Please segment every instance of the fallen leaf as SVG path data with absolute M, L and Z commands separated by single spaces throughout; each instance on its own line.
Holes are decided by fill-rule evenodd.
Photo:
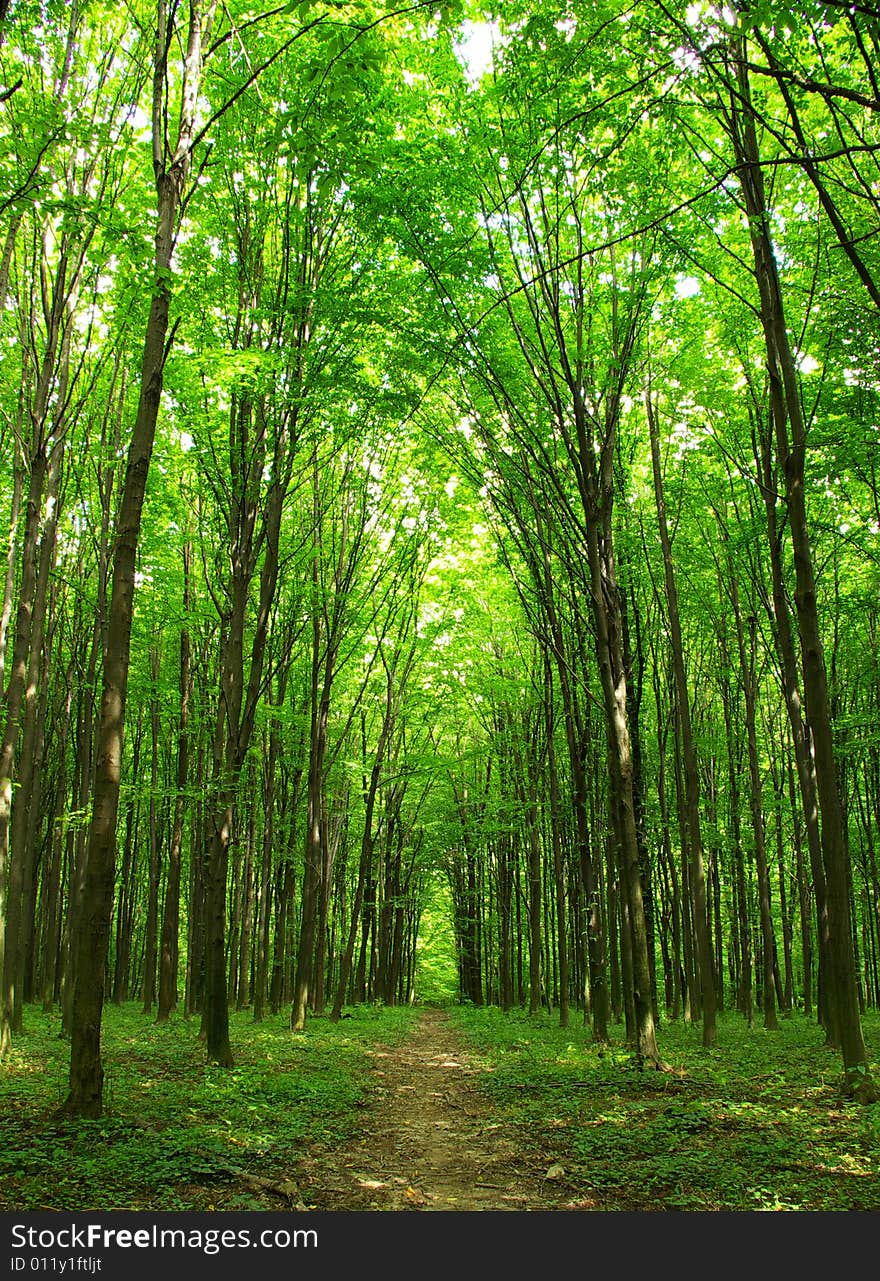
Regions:
M 565 1171 L 561 1164 L 555 1163 L 550 1166 L 546 1172 L 545 1179 L 552 1180 L 558 1179 L 564 1177 Z

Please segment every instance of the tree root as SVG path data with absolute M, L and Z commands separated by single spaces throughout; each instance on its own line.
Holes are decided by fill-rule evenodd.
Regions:
M 304 1211 L 308 1208 L 302 1203 L 297 1185 L 288 1179 L 274 1180 L 255 1175 L 236 1167 L 223 1165 L 218 1167 L 253 1190 L 271 1193 L 284 1199 L 295 1209 Z
M 855 1070 L 846 1074 L 841 1084 L 840 1097 L 842 1102 L 854 1102 L 861 1105 L 868 1105 L 880 1101 L 880 1090 L 869 1072 L 861 1070 Z

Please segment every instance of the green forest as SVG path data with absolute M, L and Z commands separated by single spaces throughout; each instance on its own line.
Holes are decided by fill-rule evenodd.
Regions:
M 0 931 L 0 1209 L 880 1210 L 880 9 L 874 0 L 561 0 L 384 4 L 379 0 L 294 0 L 265 9 L 244 0 L 0 0 L 0 529 Z

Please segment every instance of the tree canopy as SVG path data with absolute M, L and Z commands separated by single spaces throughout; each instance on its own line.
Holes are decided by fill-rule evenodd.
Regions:
M 71 1045 L 69 1114 L 102 1114 L 102 1007 L 135 998 L 162 1021 L 177 1009 L 200 1016 L 209 1062 L 231 1066 L 228 1008 L 290 1009 L 292 1031 L 356 1002 L 406 1003 L 422 995 L 425 936 L 453 939 L 456 997 L 473 1003 L 582 1013 L 597 1043 L 622 1030 L 639 1065 L 663 1070 L 663 1023 L 700 1020 L 705 1046 L 722 1045 L 725 1010 L 773 1028 L 796 1007 L 817 1020 L 841 1055 L 845 1096 L 877 1098 L 860 1017 L 880 1002 L 880 700 L 878 418 L 880 335 L 880 27 L 871 5 L 588 0 L 503 6 L 305 0 L 260 11 L 241 1 L 10 1 L 0 17 L 0 504 L 9 524 L 0 637 L 4 729 L 0 751 L 0 1052 L 22 1029 L 28 1003 L 60 1004 Z

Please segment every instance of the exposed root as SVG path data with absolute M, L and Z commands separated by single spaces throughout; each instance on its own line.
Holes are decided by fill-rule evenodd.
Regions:
M 672 1065 L 668 1064 L 662 1059 L 656 1056 L 652 1056 L 651 1058 L 644 1060 L 644 1066 L 651 1070 L 668 1074 L 675 1074 L 676 1070 Z
M 219 1168 L 255 1191 L 268 1192 L 284 1199 L 289 1205 L 299 1210 L 306 1210 L 305 1206 L 301 1200 L 299 1188 L 290 1180 L 273 1180 L 252 1174 L 237 1167 L 223 1165 Z
M 854 1070 L 845 1074 L 841 1086 L 840 1095 L 841 1101 L 850 1101 L 862 1105 L 868 1105 L 880 1101 L 880 1092 L 870 1073 L 865 1070 Z

